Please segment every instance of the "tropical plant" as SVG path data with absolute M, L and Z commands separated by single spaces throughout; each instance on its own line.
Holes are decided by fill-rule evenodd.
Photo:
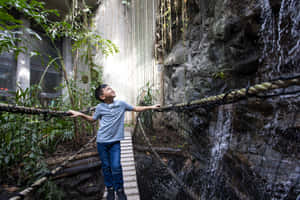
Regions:
M 48 170 L 43 158 L 45 151 L 49 153 L 55 150 L 59 140 L 72 139 L 72 131 L 73 124 L 72 120 L 55 118 L 47 119 L 47 116 L 15 114 L 4 112 L 0 116 L 0 138 L 1 142 L 0 155 L 0 171 L 1 175 L 0 184 L 4 181 L 12 182 L 17 179 L 19 184 L 24 184 L 29 183 L 34 179 L 41 175 L 45 174 Z M 29 106 L 39 105 L 39 100 L 37 94 L 39 89 L 35 86 L 24 90 L 20 88 L 15 94 L 16 105 Z
M 100 34 L 92 29 L 88 20 L 92 13 L 82 0 L 82 9 L 71 8 L 70 14 L 66 16 L 64 20 L 57 22 L 49 21 L 49 15 L 52 14 L 58 15 L 58 11 L 45 9 L 44 3 L 34 0 L 0 0 L 0 53 L 5 52 L 13 52 L 17 54 L 23 51 L 27 51 L 26 44 L 22 41 L 23 46 L 17 45 L 21 40 L 21 35 L 26 32 L 38 39 L 43 40 L 39 34 L 28 28 L 24 28 L 22 21 L 15 16 L 16 12 L 37 24 L 46 36 L 51 42 L 57 53 L 57 57 L 53 58 L 49 56 L 49 62 L 45 64 L 45 69 L 38 84 L 25 89 L 18 87 L 17 92 L 13 93 L 13 102 L 17 105 L 32 107 L 41 107 L 45 106 L 41 101 L 42 84 L 50 66 L 55 65 L 63 72 L 65 82 L 58 87 L 58 90 L 67 87 L 68 93 L 51 100 L 47 106 L 47 108 L 64 110 L 73 109 L 79 110 L 95 105 L 94 91 L 96 87 L 101 81 L 102 74 L 101 67 L 93 62 L 94 48 L 98 48 L 106 56 L 113 53 L 117 53 L 118 49 L 111 41 L 103 39 Z M 80 120 L 76 120 L 64 118 L 52 118 L 48 116 L 17 114 L 2 112 L 0 116 L 0 171 L 1 175 L 0 179 L 0 183 L 9 182 L 14 183 L 17 179 L 18 185 L 27 185 L 33 182 L 36 178 L 41 176 L 48 172 L 47 166 L 44 161 L 45 154 L 50 154 L 56 150 L 57 146 L 63 142 L 80 138 L 78 134 L 87 133 L 92 133 L 92 125 Z M 80 55 L 75 57 L 75 64 L 82 61 L 88 66 L 91 73 L 90 88 L 88 91 L 78 87 L 78 82 L 83 82 L 80 84 L 86 84 L 86 81 L 76 79 L 78 73 L 75 66 L 74 73 L 74 77 L 68 77 L 66 71 L 63 58 L 60 50 L 56 45 L 55 41 L 66 37 L 72 39 L 72 48 L 74 55 Z M 56 189 L 51 183 L 47 183 L 44 189 L 49 191 L 46 199 L 60 199 L 62 194 L 57 194 L 58 198 L 52 198 Z M 40 55 L 40 52 L 34 51 L 29 53 L 36 56 Z M 46 194 L 42 188 L 39 194 Z M 66 97 L 70 97 L 70 101 L 65 101 Z
M 0 53 L 5 52 L 12 52 L 17 53 L 26 49 L 26 46 L 18 46 L 17 43 L 21 41 L 20 35 L 25 34 L 19 29 L 23 27 L 23 21 L 17 18 L 16 17 L 16 12 L 22 14 L 22 15 L 38 24 L 49 24 L 48 17 L 51 13 L 52 14 L 58 15 L 58 11 L 54 10 L 45 9 L 44 4 L 46 3 L 40 1 L 32 0 L 29 1 L 25 0 L 1 0 L 0 3 Z M 27 28 L 26 27 L 25 31 L 37 38 L 40 39 L 39 35 L 31 29 Z
M 156 100 L 155 98 L 157 95 L 157 90 L 155 90 L 154 85 L 149 82 L 147 82 L 146 85 L 141 88 L 139 94 L 137 98 L 138 105 L 145 106 L 149 105 L 153 105 L 155 100 Z M 151 129 L 153 128 L 153 118 L 154 112 L 151 110 L 150 110 L 140 114 L 141 121 L 145 124 L 145 126 Z

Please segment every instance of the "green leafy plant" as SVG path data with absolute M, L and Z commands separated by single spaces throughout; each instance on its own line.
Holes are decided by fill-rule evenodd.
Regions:
M 82 9 L 77 9 L 71 8 L 70 15 L 67 15 L 64 20 L 57 22 L 50 21 L 48 17 L 51 14 L 59 15 L 57 11 L 45 9 L 44 4 L 38 1 L 33 0 L 29 1 L 25 0 L 9 0 L 5 1 L 0 1 L 0 53 L 5 52 L 12 52 L 16 53 L 27 50 L 26 41 L 22 41 L 24 47 L 16 44 L 22 40 L 20 36 L 26 32 L 41 41 L 42 37 L 31 29 L 24 28 L 21 20 L 17 19 L 14 14 L 16 11 L 28 19 L 36 23 L 53 45 L 57 53 L 57 57 L 53 58 L 49 56 L 49 62 L 44 64 L 44 71 L 38 84 L 25 89 L 18 87 L 17 92 L 13 93 L 11 101 L 18 105 L 30 107 L 44 107 L 52 109 L 67 110 L 71 109 L 80 110 L 93 106 L 97 103 L 94 97 L 94 91 L 98 85 L 102 82 L 102 67 L 93 62 L 94 50 L 96 49 L 102 51 L 103 55 L 107 56 L 113 53 L 118 53 L 118 48 L 110 40 L 106 40 L 101 37 L 99 33 L 92 29 L 88 20 L 91 15 L 90 9 L 83 3 Z M 82 133 L 91 134 L 93 129 L 92 125 L 81 120 L 75 120 L 68 118 L 52 118 L 49 116 L 18 114 L 3 112 L 0 115 L 0 172 L 3 176 L 0 179 L 0 183 L 14 183 L 17 181 L 18 185 L 29 185 L 38 177 L 42 176 L 49 171 L 45 162 L 45 155 L 50 154 L 55 151 L 58 145 L 70 141 L 75 141 L 83 137 Z M 77 70 L 74 66 L 74 77 L 68 77 L 66 71 L 63 58 L 60 50 L 56 45 L 55 41 L 66 37 L 72 39 L 72 50 L 75 55 L 81 55 L 75 57 L 74 65 L 83 61 L 89 68 L 91 80 L 88 80 L 89 85 L 89 91 L 78 87 L 79 83 L 86 84 L 87 80 L 77 80 Z M 68 94 L 64 94 L 50 101 L 45 105 L 41 96 L 43 82 L 49 69 L 53 65 L 63 72 L 64 83 L 55 89 L 60 90 L 64 88 L 68 88 Z M 45 199 L 61 199 L 63 195 L 55 192 L 57 187 L 49 182 L 39 190 L 39 194 Z M 31 56 L 40 56 L 40 52 L 36 51 L 29 52 Z M 66 102 L 67 97 L 71 100 Z M 19 31 L 22 27 L 24 31 Z
M 56 184 L 51 181 L 48 180 L 46 183 L 44 183 L 42 187 L 38 189 L 35 195 L 35 199 L 53 200 L 60 200 L 65 199 L 65 194 Z
M 38 24 L 48 24 L 48 15 L 53 14 L 58 15 L 58 11 L 54 10 L 45 9 L 44 4 L 46 3 L 34 0 L 29 1 L 25 0 L 2 0 L 0 3 L 0 53 L 5 52 L 13 52 L 17 53 L 26 49 L 26 46 L 18 46 L 17 43 L 21 41 L 21 36 L 24 32 L 17 30 L 23 27 L 23 21 L 15 17 L 16 12 L 20 13 L 29 19 L 33 21 Z M 31 35 L 39 39 L 40 39 L 39 35 L 31 29 L 27 28 L 26 31 Z
M 214 79 L 223 79 L 221 80 L 225 79 L 226 76 L 224 72 L 222 71 L 218 72 L 213 73 L 213 75 L 212 75 Z
M 147 82 L 145 86 L 144 86 L 140 89 L 139 94 L 137 98 L 138 105 L 142 106 L 153 105 L 155 100 L 156 100 L 155 98 L 157 91 L 158 90 L 155 90 L 153 85 L 148 82 Z M 144 122 L 145 126 L 151 129 L 153 128 L 153 118 L 154 112 L 151 110 L 150 110 L 140 114 L 140 118 L 143 124 Z

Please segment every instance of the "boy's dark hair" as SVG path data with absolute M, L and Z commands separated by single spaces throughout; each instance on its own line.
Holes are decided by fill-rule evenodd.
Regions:
M 109 85 L 105 84 L 102 84 L 98 86 L 95 91 L 95 97 L 96 99 L 101 101 L 102 102 L 104 101 L 101 99 L 100 98 L 101 95 L 103 95 L 103 89 L 107 87 Z

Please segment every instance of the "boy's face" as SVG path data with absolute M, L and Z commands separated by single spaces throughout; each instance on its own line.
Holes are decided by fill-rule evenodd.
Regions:
M 109 86 L 106 86 L 106 87 L 102 89 L 103 94 L 99 97 L 104 101 L 108 99 L 112 99 L 116 97 L 115 91 Z

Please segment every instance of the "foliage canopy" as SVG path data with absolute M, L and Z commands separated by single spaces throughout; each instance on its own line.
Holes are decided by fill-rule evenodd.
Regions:
M 78 110 L 95 105 L 95 100 L 93 94 L 96 87 L 101 81 L 101 67 L 93 62 L 93 58 L 96 48 L 101 51 L 104 56 L 118 52 L 118 48 L 109 40 L 102 38 L 100 34 L 92 28 L 89 20 L 92 15 L 91 9 L 82 2 L 82 9 L 70 8 L 70 14 L 60 21 L 51 21 L 49 16 L 54 15 L 59 16 L 58 10 L 50 10 L 45 8 L 45 3 L 35 0 L 0 0 L 0 54 L 4 52 L 18 53 L 28 51 L 26 44 L 22 39 L 22 35 L 26 33 L 39 40 L 43 40 L 40 34 L 29 28 L 24 26 L 22 18 L 25 18 L 40 28 L 56 49 L 58 57 L 53 58 L 49 56 L 49 62 L 44 64 L 44 71 L 38 85 L 33 85 L 29 88 L 25 89 L 19 88 L 12 96 L 14 104 L 32 107 L 42 107 L 43 105 L 41 101 L 40 94 L 42 90 L 41 86 L 50 65 L 54 64 L 60 67 L 64 75 L 64 83 L 57 89 L 61 89 L 67 86 L 70 101 L 66 101 L 66 94 L 52 100 L 52 102 L 46 106 L 51 109 L 58 109 L 63 110 L 74 109 Z M 93 127 L 89 124 L 80 120 L 76 120 L 59 118 L 50 118 L 43 116 L 37 116 L 14 114 L 4 112 L 0 114 L 0 172 L 3 176 L 0 177 L 0 184 L 17 181 L 18 185 L 27 185 L 37 178 L 45 174 L 49 171 L 44 161 L 45 155 L 54 152 L 60 143 L 72 140 L 77 140 L 83 136 L 87 136 L 92 133 Z M 75 56 L 74 65 L 79 62 L 83 62 L 88 66 L 91 73 L 97 72 L 97 76 L 91 75 L 93 79 L 89 81 L 90 86 L 90 90 L 86 90 L 78 87 L 78 82 L 83 81 L 82 84 L 88 83 L 82 80 L 76 80 L 77 75 L 76 66 L 74 70 L 74 77 L 68 77 L 65 69 L 63 57 L 60 50 L 56 45 L 55 41 L 62 38 L 70 38 L 72 41 L 72 51 Z M 55 186 L 47 183 L 43 190 L 49 189 L 53 192 L 45 192 L 61 199 L 62 193 L 57 194 L 53 193 Z M 40 52 L 28 52 L 32 55 L 40 55 Z M 44 191 L 40 191 L 36 194 L 43 194 Z M 56 199 L 55 197 L 49 197 L 49 199 Z

